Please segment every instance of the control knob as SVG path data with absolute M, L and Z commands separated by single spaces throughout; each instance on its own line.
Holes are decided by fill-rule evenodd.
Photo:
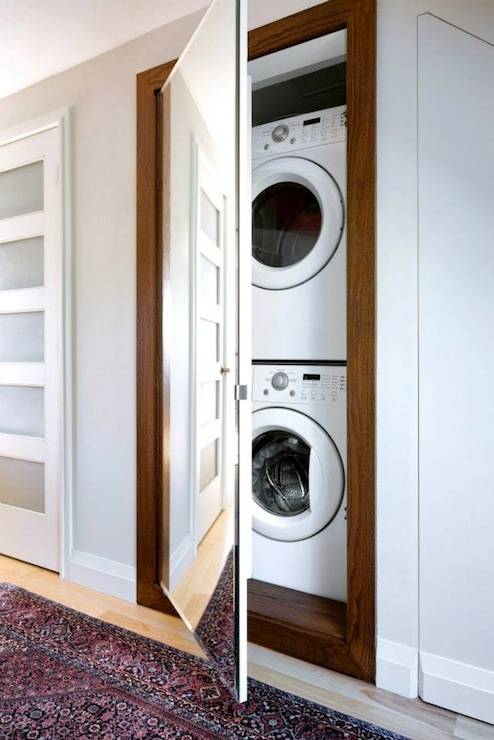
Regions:
M 281 372 L 276 372 L 273 376 L 271 381 L 272 385 L 275 390 L 280 391 L 284 390 L 288 387 L 289 381 L 288 375 L 284 372 L 280 371 Z
M 272 132 L 272 138 L 276 143 L 280 143 L 286 139 L 289 133 L 289 127 L 285 124 L 280 124 L 275 127 Z

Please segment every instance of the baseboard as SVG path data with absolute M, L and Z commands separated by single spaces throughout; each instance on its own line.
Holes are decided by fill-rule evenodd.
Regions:
M 420 671 L 420 696 L 425 701 L 489 723 L 494 723 L 494 672 L 425 652 L 420 651 L 419 657 Z
M 418 649 L 409 646 L 378 637 L 377 642 L 376 667 L 376 686 L 408 698 L 416 698 L 418 694 Z
M 72 549 L 70 557 L 68 572 L 66 576 L 67 580 L 90 588 L 96 591 L 132 602 L 136 602 L 136 573 L 134 567 L 89 553 Z
M 170 565 L 169 584 L 171 592 L 179 582 L 187 569 L 194 559 L 195 555 L 195 551 L 193 539 L 191 534 L 187 534 L 170 556 Z

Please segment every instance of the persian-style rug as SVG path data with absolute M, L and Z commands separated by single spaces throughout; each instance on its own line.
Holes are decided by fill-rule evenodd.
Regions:
M 11 585 L 0 585 L 0 738 L 68 739 L 97 738 L 110 739 L 159 738 L 189 740 L 212 738 L 246 738 L 258 740 L 321 740 L 328 738 L 397 740 L 398 735 L 275 689 L 254 680 L 250 681 L 248 703 L 237 705 L 205 661 L 159 643 L 84 615 Z
M 227 557 L 216 587 L 195 631 L 195 636 L 205 653 L 223 677 L 226 686 L 233 686 L 235 682 L 235 590 L 234 573 L 234 558 L 232 549 Z

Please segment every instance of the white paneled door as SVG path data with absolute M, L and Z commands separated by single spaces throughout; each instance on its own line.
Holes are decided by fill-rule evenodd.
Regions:
M 194 487 L 196 494 L 195 540 L 198 545 L 226 505 L 224 494 L 225 483 L 222 464 L 225 418 L 223 401 L 225 376 L 230 369 L 226 367 L 224 250 L 225 236 L 226 199 L 214 180 L 213 169 L 209 168 L 195 145 L 194 149 L 196 177 L 194 218 L 195 238 L 192 258 L 194 262 L 191 272 L 195 285 L 192 292 L 195 305 L 194 317 L 195 351 L 193 355 L 195 382 L 195 402 L 193 406 L 193 422 L 195 426 L 195 456 Z
M 55 570 L 59 569 L 59 503 L 61 479 L 61 385 L 62 259 L 59 130 L 54 128 L 0 146 L 0 553 Z

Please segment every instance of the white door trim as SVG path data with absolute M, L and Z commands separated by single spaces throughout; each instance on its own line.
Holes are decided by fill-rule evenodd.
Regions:
M 62 108 L 0 132 L 0 147 L 52 129 L 58 129 L 58 141 L 60 170 L 59 177 L 59 191 L 61 219 L 60 226 L 60 238 L 62 261 L 62 281 L 60 297 L 62 302 L 61 321 L 59 328 L 59 340 L 62 344 L 60 355 L 61 360 L 60 447 L 61 477 L 59 511 L 59 571 L 62 578 L 68 578 L 70 553 L 72 545 L 72 501 L 73 479 L 73 411 L 72 320 L 72 215 L 71 192 L 71 116 L 69 108 Z M 16 219 L 12 219 L 12 228 L 16 229 Z M 39 225 L 33 223 L 33 229 L 38 231 Z

